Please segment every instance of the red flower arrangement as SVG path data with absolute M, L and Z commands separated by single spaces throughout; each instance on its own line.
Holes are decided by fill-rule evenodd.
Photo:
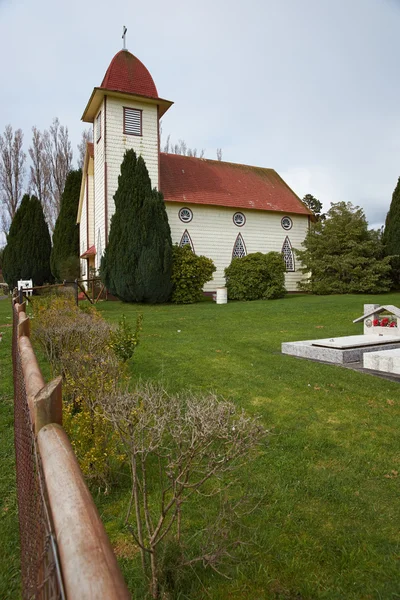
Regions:
M 381 319 L 374 319 L 373 322 L 373 326 L 376 327 L 380 326 L 381 327 L 397 327 L 397 320 L 395 319 L 390 319 L 389 317 L 385 317 Z

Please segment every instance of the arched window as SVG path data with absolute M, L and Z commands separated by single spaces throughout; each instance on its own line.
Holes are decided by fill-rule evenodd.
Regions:
M 234 245 L 232 254 L 232 258 L 240 258 L 245 257 L 247 253 L 246 250 L 245 244 L 241 234 L 238 234 Z
M 286 265 L 286 271 L 289 272 L 294 272 L 295 270 L 295 265 L 294 256 L 291 244 L 288 236 L 286 236 L 282 248 L 282 255 Z
M 179 246 L 182 247 L 186 245 L 189 245 L 192 251 L 194 252 L 194 249 L 192 241 L 190 236 L 188 232 L 188 230 L 185 230 L 180 241 Z

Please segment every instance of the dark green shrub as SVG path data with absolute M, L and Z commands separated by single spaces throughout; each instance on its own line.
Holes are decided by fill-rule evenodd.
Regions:
M 286 293 L 284 282 L 285 264 L 281 254 L 277 252 L 272 252 L 265 254 L 257 252 L 242 258 L 234 258 L 229 266 L 225 270 L 225 276 L 229 299 L 240 300 L 249 300 L 282 298 Z
M 212 279 L 212 276 L 216 268 L 212 260 L 204 256 L 199 256 L 193 253 L 189 245 L 185 245 L 182 247 L 175 245 L 173 248 L 173 260 L 172 275 L 173 289 L 171 299 L 172 303 L 185 304 L 197 302 L 202 299 L 202 291 L 204 284 Z

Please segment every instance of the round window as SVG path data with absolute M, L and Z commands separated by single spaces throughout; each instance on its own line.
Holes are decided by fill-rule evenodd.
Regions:
M 188 208 L 184 207 L 186 208 L 181 208 L 179 211 L 179 217 L 182 222 L 187 223 L 191 221 L 193 217 L 193 215 L 192 211 Z
M 233 216 L 233 222 L 239 227 L 243 226 L 245 224 L 246 220 L 246 219 L 243 213 L 239 212 L 236 212 Z
M 284 230 L 289 230 L 291 229 L 293 224 L 291 218 L 287 216 L 286 216 L 281 219 L 281 225 Z

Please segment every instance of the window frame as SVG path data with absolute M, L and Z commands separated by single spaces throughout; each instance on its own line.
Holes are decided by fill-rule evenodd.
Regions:
M 246 217 L 243 212 L 238 211 L 234 213 L 232 219 L 234 224 L 238 227 L 243 227 L 246 223 Z M 236 223 L 235 218 L 238 214 L 239 215 L 243 217 L 243 222 L 240 224 Z
M 187 245 L 190 245 L 192 252 L 195 253 L 193 244 L 192 239 L 187 229 L 185 229 L 182 235 L 179 243 L 179 247 L 181 247 L 181 248 Z M 188 243 L 182 245 L 182 241 L 185 235 L 186 234 L 189 240 L 189 244 L 186 244 Z
M 102 111 L 100 110 L 96 118 L 96 143 L 97 143 L 101 140 L 102 134 L 102 126 L 101 117 Z
M 241 233 L 238 233 L 238 234 L 235 240 L 232 251 L 232 260 L 235 258 L 244 258 L 246 255 L 247 257 L 247 250 L 246 245 L 244 241 L 243 237 Z M 239 238 L 240 238 L 244 249 L 244 256 L 235 256 L 234 254 L 237 243 Z
M 286 215 L 282 217 L 281 222 L 281 226 L 284 231 L 288 231 L 292 229 L 293 225 L 293 220 L 287 215 Z M 283 223 L 286 218 L 289 221 L 290 225 L 289 227 L 284 227 Z
M 143 109 L 136 108 L 132 107 L 125 107 L 124 105 L 123 110 L 123 134 L 126 135 L 131 135 L 137 137 L 142 137 L 143 135 Z M 140 115 L 140 133 L 136 133 L 128 132 L 126 129 L 126 115 L 127 111 L 136 111 L 141 114 Z
M 292 244 L 291 244 L 289 236 L 286 236 L 282 245 L 281 253 L 284 261 L 285 262 L 286 272 L 288 273 L 292 273 L 296 272 L 295 263 L 295 256 L 293 250 Z M 284 250 L 286 242 L 288 246 L 289 246 L 291 255 L 292 268 L 288 269 L 284 254 Z
M 189 208 L 185 206 L 185 207 L 180 208 L 178 212 L 178 216 L 182 223 L 189 223 L 192 221 L 193 217 L 193 211 Z M 181 215 L 182 211 L 188 211 L 190 215 L 190 218 L 187 220 L 183 219 Z

